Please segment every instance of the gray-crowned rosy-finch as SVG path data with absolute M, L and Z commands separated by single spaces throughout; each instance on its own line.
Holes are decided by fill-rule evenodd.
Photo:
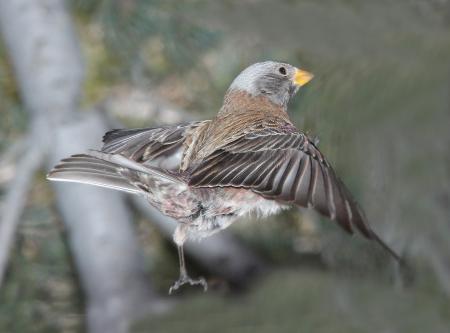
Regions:
M 178 247 L 180 264 L 180 277 L 170 289 L 169 294 L 185 283 L 207 285 L 203 278 L 194 280 L 187 275 L 182 246 L 187 239 L 200 239 L 224 229 L 241 216 L 254 212 L 264 216 L 274 214 L 291 205 L 311 207 L 336 222 L 351 234 L 355 228 L 367 238 L 377 241 L 397 259 L 399 258 L 374 232 L 368 225 L 362 211 L 312 140 L 296 128 L 290 120 L 287 111 L 288 102 L 304 84 L 311 80 L 311 74 L 285 63 L 269 61 L 251 65 L 237 76 L 226 93 L 222 107 L 213 120 L 198 121 L 153 128 L 112 130 L 104 135 L 102 150 L 67 157 L 48 174 L 49 180 L 84 183 L 111 188 L 144 196 L 152 206 L 179 222 L 172 238 Z

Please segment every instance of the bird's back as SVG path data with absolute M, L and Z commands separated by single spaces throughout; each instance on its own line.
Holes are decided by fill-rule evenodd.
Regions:
M 182 170 L 193 168 L 206 158 L 223 147 L 253 132 L 263 129 L 268 129 L 272 128 L 289 132 L 298 131 L 290 120 L 286 111 L 264 98 L 256 98 L 244 93 L 231 92 L 225 96 L 224 103 L 221 109 L 215 118 L 211 121 L 206 122 L 200 126 L 196 127 L 193 131 L 187 132 L 186 146 L 191 149 L 184 156 Z

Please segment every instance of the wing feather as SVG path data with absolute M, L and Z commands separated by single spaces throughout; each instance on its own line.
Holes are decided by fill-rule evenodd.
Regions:
M 315 180 L 313 189 L 311 195 L 311 201 L 313 206 L 321 213 L 326 216 L 331 217 L 329 206 L 329 200 L 327 196 L 327 190 L 325 186 L 325 181 L 323 172 L 323 168 L 319 161 L 315 161 L 316 166 L 315 171 L 314 180 Z
M 362 211 L 342 181 L 336 176 L 335 172 L 315 145 L 302 132 L 286 133 L 272 128 L 268 130 L 255 131 L 244 136 L 212 153 L 199 164 L 189 170 L 189 185 L 195 187 L 233 186 L 246 188 L 267 198 L 279 201 L 292 203 L 305 207 L 312 207 L 322 214 L 337 222 L 347 233 L 353 233 L 355 228 L 367 238 L 376 240 L 391 253 L 394 257 L 399 258 L 370 228 Z
M 294 202 L 302 206 L 306 207 L 308 204 L 310 177 L 311 179 L 311 164 L 312 166 L 311 159 L 307 156 L 305 156 L 298 182 L 297 183 L 296 190 L 294 198 Z
M 202 124 L 204 122 L 190 122 L 182 124 L 155 128 L 127 129 L 116 129 L 108 132 L 104 135 L 103 140 L 104 144 L 102 148 L 102 152 L 110 154 L 120 154 L 135 161 L 144 163 L 149 160 L 155 159 L 161 156 L 167 156 L 172 154 L 181 147 L 185 139 L 186 132 Z

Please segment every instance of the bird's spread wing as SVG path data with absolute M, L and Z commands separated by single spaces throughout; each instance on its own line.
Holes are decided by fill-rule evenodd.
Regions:
M 152 162 L 159 159 L 167 159 L 181 150 L 187 132 L 191 129 L 195 129 L 201 122 L 191 122 L 177 125 L 154 128 L 130 129 L 118 129 L 107 132 L 103 138 L 104 145 L 101 151 L 91 151 L 87 154 L 78 154 L 62 160 L 48 175 L 48 179 L 59 181 L 65 181 L 91 184 L 115 189 L 133 193 L 143 193 L 146 181 L 150 177 L 166 182 L 177 183 L 185 182 L 177 177 L 170 171 L 148 162 Z
M 230 186 L 247 188 L 267 198 L 279 201 L 291 203 L 306 207 L 313 207 L 322 214 L 335 221 L 349 233 L 353 233 L 354 228 L 360 231 L 365 237 L 381 241 L 368 225 L 361 210 L 342 181 L 336 176 L 335 172 L 315 145 L 305 134 L 298 132 L 285 132 L 272 128 L 250 133 L 217 150 L 204 160 L 191 171 L 189 185 L 196 187 Z M 381 242 L 383 246 L 387 248 L 385 244 Z
M 103 138 L 104 144 L 102 148 L 102 152 L 112 154 L 120 154 L 132 160 L 143 163 L 147 161 L 156 159 L 160 157 L 166 157 L 176 152 L 182 145 L 185 139 L 186 132 L 199 126 L 202 122 L 190 122 L 177 125 L 154 128 L 130 129 L 118 129 L 107 132 Z

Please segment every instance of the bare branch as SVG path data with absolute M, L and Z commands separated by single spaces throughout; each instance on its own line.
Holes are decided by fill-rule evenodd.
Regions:
M 0 156 L 0 185 L 9 181 L 14 177 L 15 173 L 15 162 L 19 155 L 21 155 L 25 148 L 27 140 L 23 138 L 11 144 L 4 153 Z
M 29 189 L 31 187 L 34 174 L 43 162 L 44 152 L 42 148 L 38 148 L 32 144 L 34 141 L 32 135 L 27 142 L 28 149 L 27 149 L 18 163 L 17 171 L 8 191 L 7 191 L 2 210 L 0 228 L 0 287 L 3 280 L 15 235 L 20 219 L 21 215 L 26 203 Z
M 78 113 L 84 73 L 84 67 L 80 47 L 65 0 L 0 0 L 0 29 L 15 72 L 21 95 L 28 112 L 40 122 L 39 141 L 36 146 L 43 142 L 48 143 L 49 153 L 48 167 L 53 166 L 60 159 L 72 153 L 79 153 L 93 147 L 106 129 L 102 119 L 92 113 Z M 156 310 L 155 305 L 164 307 L 152 290 L 151 283 L 143 268 L 141 255 L 132 226 L 129 210 L 120 194 L 82 185 L 65 186 L 61 184 L 54 184 L 58 207 L 63 216 L 70 246 L 85 295 L 87 311 L 86 319 L 88 332 L 126 333 L 133 320 Z M 22 190 L 10 196 L 9 204 L 22 199 L 25 186 L 21 186 Z M 15 220 L 16 212 L 9 220 Z
M 54 182 L 52 184 L 56 194 L 56 203 L 67 229 L 68 241 L 74 254 L 74 259 L 87 300 L 87 326 L 89 332 L 127 332 L 129 326 L 134 319 L 168 309 L 167 304 L 156 295 L 151 286 L 151 277 L 145 272 L 139 247 L 132 225 L 131 215 L 121 192 L 80 184 L 65 184 Z M 50 149 L 49 167 L 55 165 L 60 159 L 75 153 L 83 152 L 98 145 L 98 139 L 106 130 L 103 118 L 96 112 L 84 112 L 77 120 L 54 129 L 54 139 Z

